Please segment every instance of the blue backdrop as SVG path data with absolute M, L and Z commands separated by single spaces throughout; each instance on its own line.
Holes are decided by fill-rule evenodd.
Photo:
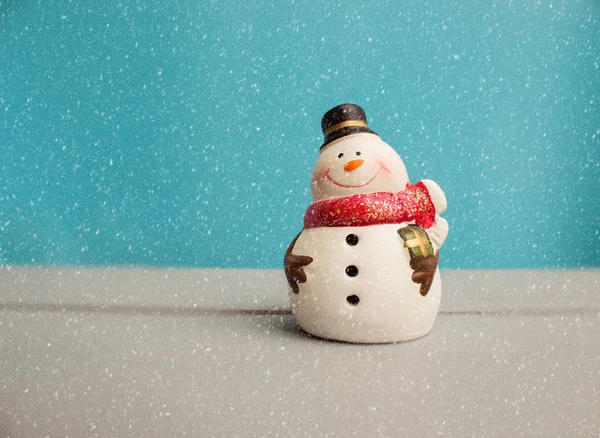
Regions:
M 195 1 L 0 1 L 0 264 L 134 264 L 219 267 L 279 267 L 287 244 L 301 228 L 303 212 L 310 201 L 309 178 L 322 138 L 319 119 L 328 108 L 349 101 L 364 106 L 371 126 L 404 157 L 412 182 L 431 177 L 448 193 L 450 233 L 440 263 L 447 268 L 499 268 L 600 266 L 600 4 L 596 1 L 441 1 L 337 2 Z

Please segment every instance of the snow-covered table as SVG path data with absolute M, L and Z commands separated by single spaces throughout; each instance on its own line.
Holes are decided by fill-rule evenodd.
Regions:
M 0 437 L 85 437 L 89 436 L 120 437 L 374 436 L 407 437 L 452 436 L 600 436 L 600 271 L 442 271 L 445 288 L 441 313 L 431 334 L 417 341 L 390 345 L 355 345 L 317 340 L 298 331 L 289 310 L 285 279 L 281 271 L 261 270 L 46 268 L 0 268 Z

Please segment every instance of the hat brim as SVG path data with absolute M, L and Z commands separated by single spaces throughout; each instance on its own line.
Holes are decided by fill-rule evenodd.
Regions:
M 333 132 L 328 136 L 325 139 L 324 143 L 321 145 L 320 150 L 321 150 L 325 147 L 332 142 L 345 136 L 357 133 L 368 133 L 373 134 L 378 136 L 379 135 L 367 127 L 359 126 L 349 126 L 340 129 Z

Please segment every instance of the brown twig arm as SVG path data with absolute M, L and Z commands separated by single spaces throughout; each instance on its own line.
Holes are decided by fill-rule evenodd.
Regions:
M 284 269 L 288 283 L 295 294 L 299 294 L 299 288 L 298 283 L 304 283 L 307 279 L 306 274 L 302 268 L 313 261 L 312 257 L 296 255 L 292 254 L 293 248 L 301 233 L 301 231 L 294 239 L 286 251 L 284 261 Z
M 412 281 L 421 285 L 420 288 L 420 292 L 422 296 L 426 296 L 430 289 L 433 282 L 439 258 L 439 252 L 431 256 L 417 256 L 410 260 L 410 265 L 414 272 L 412 275 Z

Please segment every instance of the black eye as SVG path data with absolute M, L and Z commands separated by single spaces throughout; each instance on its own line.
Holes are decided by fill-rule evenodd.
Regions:
M 344 155 L 345 154 L 341 153 L 338 155 L 338 158 L 342 158 Z
M 358 150 L 356 153 L 357 156 L 360 156 L 361 154 L 360 150 L 359 152 Z

